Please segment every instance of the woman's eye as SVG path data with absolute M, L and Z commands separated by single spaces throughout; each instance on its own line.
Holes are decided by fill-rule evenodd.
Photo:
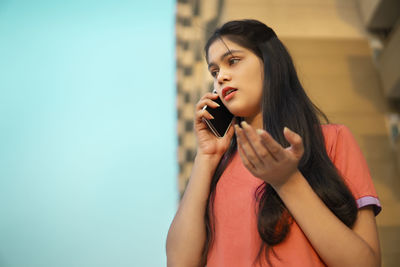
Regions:
M 216 77 L 218 75 L 218 71 L 216 70 L 212 71 L 211 70 L 211 75 L 212 77 Z
M 232 65 L 240 61 L 240 59 L 238 58 L 230 58 L 229 60 L 229 64 Z

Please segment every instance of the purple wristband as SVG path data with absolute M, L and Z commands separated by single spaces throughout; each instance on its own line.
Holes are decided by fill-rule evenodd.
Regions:
M 366 206 L 373 205 L 373 208 L 375 216 L 377 216 L 380 212 L 382 208 L 380 202 L 378 198 L 370 196 L 365 196 L 356 200 L 357 205 L 359 209 Z

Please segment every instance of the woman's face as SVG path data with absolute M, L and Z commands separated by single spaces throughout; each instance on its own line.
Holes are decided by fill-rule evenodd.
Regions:
M 218 39 L 211 44 L 208 51 L 208 69 L 214 79 L 214 87 L 222 101 L 231 112 L 236 116 L 247 118 L 252 118 L 261 113 L 261 104 L 264 73 L 262 60 L 251 51 L 231 41 L 226 38 L 222 37 L 223 41 Z

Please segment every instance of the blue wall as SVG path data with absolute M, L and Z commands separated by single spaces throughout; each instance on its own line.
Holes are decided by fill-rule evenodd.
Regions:
M 177 205 L 175 116 L 174 15 L 175 2 L 171 0 L 136 1 L 88 0 L 53 1 L 1 0 L 0 8 L 0 266 L 5 267 L 144 266 L 165 266 L 165 237 Z

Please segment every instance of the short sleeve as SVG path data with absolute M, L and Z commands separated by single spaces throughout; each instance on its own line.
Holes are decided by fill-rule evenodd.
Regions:
M 323 130 L 326 142 L 327 150 L 329 156 L 343 178 L 356 200 L 358 208 L 361 208 L 367 206 L 372 205 L 376 216 L 381 210 L 381 205 L 374 186 L 366 161 L 355 139 L 348 128 L 343 125 L 330 125 L 327 127 L 323 127 Z

